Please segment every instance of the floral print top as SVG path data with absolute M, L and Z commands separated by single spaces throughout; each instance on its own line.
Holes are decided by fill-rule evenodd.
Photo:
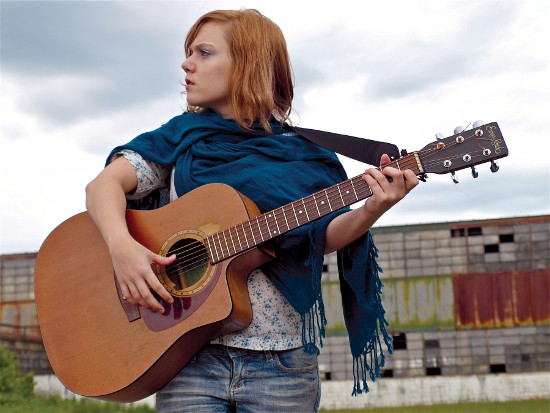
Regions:
M 210 343 L 254 350 L 286 350 L 302 346 L 302 319 L 300 315 L 260 269 L 255 269 L 248 278 L 248 288 L 253 314 L 252 322 L 246 329 L 216 338 Z M 146 160 L 134 151 L 124 150 L 113 157 L 124 156 L 135 168 L 138 182 L 136 190 L 126 195 L 127 199 L 140 199 L 155 189 L 161 187 L 170 187 L 170 201 L 177 199 L 174 184 L 174 171 L 172 167 L 158 164 Z

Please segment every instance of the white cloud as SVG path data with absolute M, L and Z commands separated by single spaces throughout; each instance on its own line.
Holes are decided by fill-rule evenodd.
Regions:
M 0 249 L 1 253 L 36 250 L 51 228 L 84 208 L 84 186 L 99 172 L 110 149 L 144 131 L 156 128 L 185 107 L 180 92 L 182 44 L 189 25 L 202 13 L 217 8 L 256 7 L 280 25 L 287 38 L 297 77 L 295 108 L 301 126 L 390 141 L 413 152 L 433 140 L 437 131 L 449 136 L 455 126 L 480 119 L 499 122 L 511 154 L 500 162 L 501 171 L 493 176 L 484 165 L 479 167 L 480 177 L 474 181 L 467 170 L 459 173 L 461 184 L 453 185 L 448 176 L 433 176 L 378 223 L 383 225 L 549 213 L 549 161 L 550 55 L 547 49 L 549 6 L 547 1 L 415 1 L 374 2 L 314 2 L 231 1 L 201 2 L 90 2 L 68 3 L 57 9 L 54 2 L 12 2 L 3 10 L 2 39 L 3 51 L 0 104 L 0 174 Z M 349 175 L 358 175 L 366 166 L 345 160 Z M 14 25 L 5 10 L 25 19 Z

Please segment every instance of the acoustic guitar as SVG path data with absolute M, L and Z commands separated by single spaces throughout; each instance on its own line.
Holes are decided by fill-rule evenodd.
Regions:
M 37 256 L 35 271 L 35 294 L 39 322 L 46 351 L 53 370 L 63 384 L 72 391 L 83 396 L 118 402 L 132 402 L 153 394 L 170 381 L 203 346 L 215 337 L 245 328 L 251 321 L 252 313 L 247 292 L 247 278 L 251 271 L 274 258 L 272 252 L 263 246 L 265 242 L 334 211 L 371 196 L 372 192 L 360 175 L 263 214 L 250 199 L 225 184 L 209 184 L 198 188 L 166 206 L 153 211 L 128 210 L 126 216 L 129 229 L 133 237 L 147 248 L 162 255 L 177 254 L 177 261 L 167 267 L 157 266 L 153 268 L 159 279 L 174 298 L 173 305 L 162 301 L 166 311 L 162 315 L 123 301 L 107 246 L 88 213 L 84 212 L 70 218 L 57 227 L 45 240 Z M 508 151 L 497 123 L 488 123 L 430 143 L 420 151 L 402 155 L 388 165 L 402 170 L 409 169 L 423 179 L 427 173 L 444 174 L 471 167 L 475 177 L 475 165 L 491 161 L 491 169 L 494 173 L 498 168 L 494 160 L 507 156 Z

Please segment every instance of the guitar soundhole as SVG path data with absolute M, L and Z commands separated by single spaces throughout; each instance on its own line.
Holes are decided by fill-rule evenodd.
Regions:
M 209 272 L 209 260 L 206 248 L 203 243 L 193 238 L 184 238 L 175 242 L 166 253 L 166 256 L 176 254 L 176 261 L 165 267 L 161 275 L 161 281 L 170 293 L 177 296 L 185 296 L 194 294 L 203 289 L 208 282 L 210 277 L 207 276 Z

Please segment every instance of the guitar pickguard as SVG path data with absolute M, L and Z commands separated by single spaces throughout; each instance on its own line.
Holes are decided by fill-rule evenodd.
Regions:
M 222 265 L 218 264 L 210 269 L 213 273 L 211 280 L 204 288 L 195 295 L 183 297 L 174 297 L 174 301 L 171 305 L 156 295 L 155 296 L 164 307 L 166 311 L 162 314 L 143 308 L 140 309 L 142 317 L 147 327 L 153 331 L 161 331 L 172 327 L 189 317 L 204 303 L 216 285 L 219 278 L 222 272 L 221 269 Z

